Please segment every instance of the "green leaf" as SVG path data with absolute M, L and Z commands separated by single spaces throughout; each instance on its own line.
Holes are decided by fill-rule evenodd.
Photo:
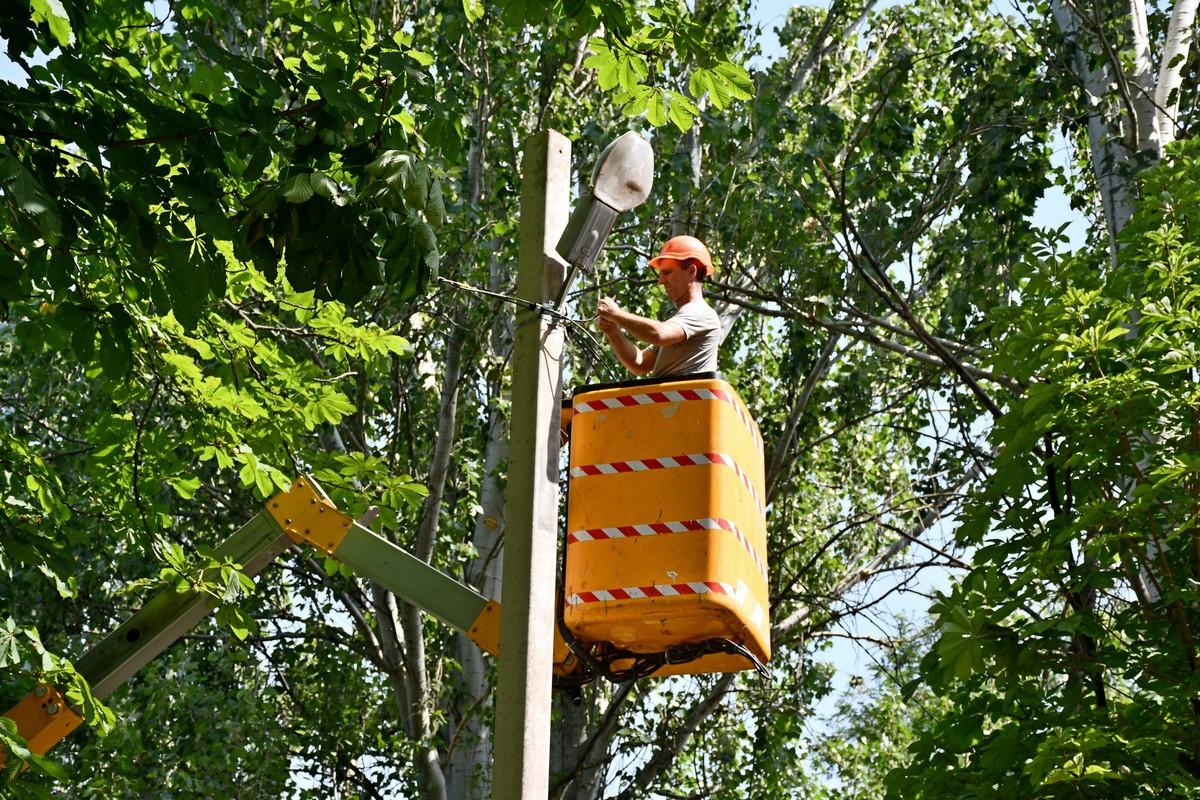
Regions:
M 65 8 L 60 0 L 32 0 L 32 20 L 35 24 L 43 22 L 47 23 L 52 33 L 60 46 L 67 47 L 74 45 L 75 37 Z
M 307 405 L 306 410 L 312 419 L 318 422 L 340 423 L 344 418 L 354 413 L 355 407 L 342 393 L 334 391 L 328 391 L 316 398 Z
M 59 763 L 48 757 L 34 753 L 30 751 L 25 761 L 34 769 L 60 782 L 65 782 L 69 780 L 69 774 Z
M 214 617 L 217 623 L 228 628 L 238 640 L 243 641 L 249 636 L 251 632 L 257 629 L 256 623 L 236 606 L 228 604 L 221 604 L 214 613 Z
M 463 11 L 467 18 L 468 22 L 473 23 L 478 21 L 483 17 L 485 7 L 482 0 L 463 0 Z
M 162 542 L 159 547 L 159 556 L 178 573 L 184 573 L 189 570 L 189 566 L 187 558 L 182 547 L 178 543 L 170 542 Z
M 172 486 L 179 495 L 185 499 L 192 499 L 195 495 L 196 491 L 200 488 L 201 480 L 197 477 L 186 478 L 182 477 L 172 477 L 167 480 L 168 484 Z
M 433 175 L 423 211 L 427 218 L 435 227 L 443 227 L 446 222 L 446 213 L 443 200 L 441 182 L 437 177 Z
M 57 573 L 44 563 L 38 566 L 39 571 L 54 583 L 56 589 L 61 597 L 65 599 L 71 599 L 76 597 L 78 592 L 78 585 L 76 577 L 72 575 L 65 578 Z
M 95 347 L 97 332 L 95 325 L 91 318 L 85 318 L 73 332 L 71 338 L 72 349 L 79 362 L 83 364 L 90 364 L 95 353 Z
M 365 167 L 365 171 L 370 175 L 384 178 L 388 175 L 398 174 L 400 169 L 411 160 L 412 156 L 399 150 L 390 149 L 379 152 L 373 160 Z
M 589 41 L 588 47 L 591 53 L 584 61 L 584 66 L 597 71 L 597 78 L 601 89 L 606 91 L 611 90 L 620 84 L 620 65 L 617 58 L 610 49 L 604 39 L 596 37 Z
M 290 204 L 302 203 L 312 198 L 314 194 L 314 190 L 310 182 L 308 174 L 301 173 L 294 176 L 282 185 L 281 190 L 283 196 Z
M 424 210 L 426 198 L 430 185 L 430 173 L 427 165 L 419 161 L 409 161 L 406 165 L 408 174 L 403 186 L 403 193 L 405 201 L 410 208 L 416 210 Z
M 724 92 L 733 99 L 748 100 L 754 96 L 755 88 L 753 79 L 743 67 L 730 61 L 723 61 L 714 68 L 714 73 L 723 80 Z
M 669 113 L 672 123 L 683 132 L 691 128 L 699 114 L 699 109 L 689 98 L 676 92 L 668 92 L 669 102 Z
M 693 97 L 700 98 L 710 91 L 712 84 L 712 74 L 711 70 L 700 68 L 696 68 L 693 72 L 689 79 L 688 86 L 688 90 Z
M 0 667 L 5 667 L 18 664 L 22 661 L 17 641 L 17 628 L 14 618 L 6 618 L 4 627 L 0 629 Z
M 419 222 L 415 227 L 416 239 L 422 250 L 422 257 L 426 270 L 423 281 L 424 282 L 437 277 L 440 263 L 440 254 L 438 249 L 436 235 L 431 226 L 424 222 Z
M 433 66 L 436 61 L 433 55 L 417 50 L 408 50 L 407 52 L 408 56 L 422 66 L 426 67 Z
M 56 240 L 61 231 L 61 218 L 58 205 L 32 175 L 11 152 L 6 145 L 0 144 L 0 189 L 5 198 L 19 214 L 24 216 L 46 239 Z
M 327 175 L 321 172 L 313 172 L 308 177 L 309 184 L 313 191 L 317 194 L 332 200 L 338 205 L 343 205 L 345 201 L 342 196 L 340 188 L 336 182 Z
M 101 331 L 99 357 L 100 364 L 105 375 L 109 378 L 115 380 L 124 380 L 133 368 L 131 345 L 126 334 L 122 331 L 115 331 L 112 326 L 105 326 Z
M 646 110 L 647 119 L 654 127 L 659 127 L 665 124 L 668 120 L 667 103 L 663 92 L 654 92 L 648 96 L 648 104 Z M 688 124 L 690 128 L 691 121 L 689 118 Z

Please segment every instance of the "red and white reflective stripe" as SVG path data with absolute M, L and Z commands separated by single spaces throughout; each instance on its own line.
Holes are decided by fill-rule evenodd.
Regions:
M 578 414 L 609 409 L 661 403 L 671 403 L 692 400 L 718 400 L 737 405 L 733 397 L 729 392 L 719 389 L 690 389 L 678 391 L 663 391 L 617 396 L 580 402 L 574 405 L 574 412 Z
M 730 455 L 719 453 L 703 453 L 678 456 L 577 466 L 571 469 L 570 478 L 576 478 L 637 472 L 688 466 L 697 466 L 717 464 L 730 467 L 748 490 L 760 513 L 765 514 L 765 509 L 750 478 Z
M 589 603 L 618 601 L 623 600 L 692 595 L 719 594 L 735 597 L 739 603 L 745 598 L 729 584 L 712 581 L 672 584 L 662 584 L 640 587 L 631 587 L 575 593 L 566 598 L 566 604 L 571 607 Z
M 734 408 L 739 417 L 754 436 L 758 449 L 763 450 L 762 439 L 756 427 L 742 403 L 731 392 L 720 389 L 688 389 L 675 391 L 663 391 L 617 396 L 580 402 L 573 405 L 573 412 L 576 414 L 659 403 L 673 403 L 691 400 L 715 400 L 727 403 Z
M 568 544 L 581 542 L 699 531 L 704 530 L 723 530 L 732 533 L 751 557 L 761 573 L 766 577 L 768 572 L 758 552 L 734 522 L 730 520 L 717 518 L 706 518 L 678 521 L 600 528 L 575 531 L 569 534 L 567 540 Z

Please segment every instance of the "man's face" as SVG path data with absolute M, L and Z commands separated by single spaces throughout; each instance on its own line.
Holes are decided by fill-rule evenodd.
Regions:
M 659 282 L 664 288 L 668 298 L 678 307 L 688 298 L 689 286 L 695 281 L 695 268 L 682 262 L 669 262 L 659 270 Z

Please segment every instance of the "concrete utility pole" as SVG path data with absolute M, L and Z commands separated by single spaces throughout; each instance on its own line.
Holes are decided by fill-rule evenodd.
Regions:
M 514 343 L 510 443 L 500 633 L 502 648 L 498 666 L 492 800 L 537 800 L 548 795 L 559 475 L 559 416 L 562 392 L 561 362 L 565 333 L 544 314 L 524 309 L 518 312 Z M 539 304 L 554 304 L 564 280 L 565 266 L 554 249 L 568 222 L 571 142 L 562 135 L 549 130 L 532 135 L 524 144 L 517 297 Z

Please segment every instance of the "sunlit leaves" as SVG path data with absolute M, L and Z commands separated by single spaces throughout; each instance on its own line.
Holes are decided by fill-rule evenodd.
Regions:
M 692 96 L 698 98 L 708 95 L 717 109 L 723 109 L 735 100 L 748 100 L 753 96 L 754 84 L 748 73 L 740 66 L 727 62 L 710 69 L 700 67 L 694 70 L 689 81 L 689 91 Z
M 589 43 L 590 54 L 583 64 L 587 67 L 596 70 L 597 78 L 602 89 L 611 90 L 620 87 L 627 91 L 632 91 L 650 73 L 645 59 L 635 52 L 611 48 L 605 40 L 600 38 L 593 38 Z
M 346 512 L 356 516 L 370 507 L 374 507 L 379 515 L 375 524 L 388 528 L 396 525 L 406 511 L 419 507 L 429 493 L 426 487 L 408 474 L 390 474 L 387 465 L 378 458 L 359 453 L 335 454 L 329 466 L 316 471 L 313 476 Z
M 11 617 L 5 621 L 5 627 L 0 630 L 0 668 L 18 664 L 21 658 L 19 649 L 16 622 Z
M 59 46 L 70 47 L 75 43 L 75 36 L 67 12 L 61 0 L 31 0 L 32 20 L 35 24 L 46 23 Z
M 482 18 L 484 13 L 484 3 L 480 0 L 463 0 L 462 4 L 464 13 L 470 22 L 476 22 Z
M 688 82 L 689 97 L 678 90 L 648 82 L 651 74 L 649 62 L 635 47 L 618 45 L 597 37 L 589 41 L 590 54 L 583 64 L 595 70 L 600 87 L 614 92 L 614 99 L 623 106 L 624 113 L 630 116 L 645 116 L 650 124 L 657 127 L 670 123 L 682 131 L 689 130 L 701 112 L 698 103 L 707 96 L 719 111 L 734 101 L 751 99 L 754 89 L 753 82 L 745 69 L 729 61 L 720 62 L 713 67 L 695 67 Z
M 186 477 L 180 476 L 174 478 L 168 479 L 168 482 L 184 500 L 188 500 L 193 499 L 201 484 L 199 477 Z
M 312 399 L 304 409 L 305 420 L 310 429 L 320 424 L 329 423 L 335 424 L 339 423 L 347 416 L 353 413 L 355 408 L 344 395 L 335 391 L 328 391 L 323 394 Z
M 912 792 L 922 781 L 938 787 L 927 796 L 945 796 L 949 785 L 983 785 L 1014 792 L 1158 796 L 1197 782 L 1185 761 L 1200 750 L 1200 738 L 1179 716 L 1196 691 L 1188 669 L 1195 645 L 1181 628 L 1191 621 L 1167 608 L 1192 608 L 1197 603 L 1195 494 L 1200 468 L 1196 453 L 1200 408 L 1193 366 L 1200 260 L 1186 231 L 1196 225 L 1196 205 L 1180 198 L 1200 198 L 1200 176 L 1190 143 L 1176 157 L 1142 175 L 1142 206 L 1126 226 L 1116 265 L 1101 273 L 1090 259 L 1038 248 L 1016 272 L 1024 290 L 1021 307 L 993 312 L 1001 336 L 995 363 L 1019 365 L 1032 384 L 995 427 L 994 440 L 1000 451 L 985 489 L 973 501 L 962 533 L 976 546 L 974 571 L 935 605 L 940 635 L 937 650 L 925 661 L 925 677 L 960 708 L 958 724 L 993 731 L 969 745 L 970 767 L 965 772 L 946 762 L 896 772 L 894 789 Z M 936 748 L 940 740 L 934 732 L 925 743 Z

